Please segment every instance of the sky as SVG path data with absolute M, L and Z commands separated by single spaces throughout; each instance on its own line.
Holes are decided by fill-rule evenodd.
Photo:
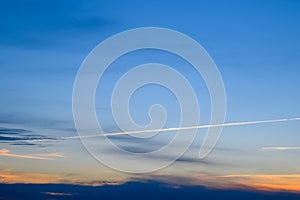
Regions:
M 211 153 L 202 160 L 198 160 L 198 153 L 207 129 L 197 129 L 197 135 L 192 145 L 176 162 L 165 168 L 151 173 L 141 174 L 124 173 L 106 166 L 94 158 L 80 141 L 73 119 L 72 106 L 73 85 L 82 62 L 99 43 L 116 34 L 131 29 L 145 27 L 160 27 L 175 30 L 187 35 L 202 45 L 214 61 L 221 75 L 226 93 L 226 116 L 225 123 L 266 120 L 300 118 L 299 98 L 300 72 L 300 1 L 294 1 L 168 1 L 88 1 L 33 1 L 2 1 L 0 8 L 0 145 L 0 182 L 4 184 L 28 183 L 43 184 L 49 183 L 83 185 L 87 186 L 120 185 L 133 181 L 139 183 L 146 181 L 153 181 L 175 186 L 205 187 L 219 189 L 281 191 L 300 193 L 300 122 L 296 120 L 272 123 L 264 123 L 224 127 L 217 144 Z M 106 71 L 98 85 L 95 97 L 96 114 L 104 132 L 109 133 L 121 131 L 114 120 L 111 108 L 111 97 L 114 86 L 124 74 L 138 65 L 146 63 L 163 63 L 183 74 L 193 87 L 199 102 L 200 118 L 199 126 L 210 124 L 211 110 L 210 95 L 203 79 L 185 60 L 173 54 L 158 50 L 146 49 L 128 53 L 116 60 Z M 179 103 L 171 92 L 157 85 L 150 85 L 142 88 L 133 94 L 132 99 L 129 103 L 130 112 L 135 123 L 144 126 L 149 123 L 148 108 L 155 104 L 162 104 L 168 114 L 164 128 L 179 127 L 180 117 Z M 137 153 L 153 151 L 165 145 L 175 133 L 171 131 L 156 138 L 144 139 L 130 137 L 123 135 L 110 138 L 116 145 L 128 151 Z M 105 148 L 105 153 L 113 159 L 117 159 L 115 152 Z M 166 159 L 174 154 L 165 157 L 153 158 L 153 162 Z M 101 138 L 91 139 L 97 146 Z M 140 78 L 145 79 L 150 75 L 144 74 Z M 164 78 L 159 73 L 157 77 Z

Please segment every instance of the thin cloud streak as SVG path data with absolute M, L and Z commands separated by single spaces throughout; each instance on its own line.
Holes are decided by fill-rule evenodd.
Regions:
M 1 149 L 0 152 L 0 156 L 13 157 L 18 158 L 31 159 L 48 160 L 54 160 L 53 157 L 64 157 L 58 153 L 41 154 L 30 154 L 26 155 L 22 154 L 18 154 L 10 153 L 10 150 L 6 149 Z
M 64 137 L 60 139 L 67 139 L 86 138 L 110 136 L 127 135 L 129 135 L 143 133 L 161 132 L 172 131 L 185 130 L 198 129 L 202 129 L 218 127 L 238 126 L 243 125 L 257 124 L 268 123 L 287 122 L 288 121 L 299 121 L 300 119 L 300 118 L 283 118 L 285 119 L 265 120 L 252 121 L 242 122 L 238 122 L 221 124 L 203 125 L 196 126 L 182 127 L 167 128 L 157 129 L 143 130 L 135 131 L 123 132 L 119 132 L 107 133 L 90 135 L 82 136 L 78 136 Z
M 55 192 L 43 192 L 43 194 L 45 194 L 53 196 L 70 196 L 75 195 L 71 193 L 67 193 Z
M 261 150 L 264 151 L 281 151 L 296 150 L 300 150 L 300 147 L 286 147 L 282 146 L 280 147 L 276 146 L 278 147 L 262 147 Z

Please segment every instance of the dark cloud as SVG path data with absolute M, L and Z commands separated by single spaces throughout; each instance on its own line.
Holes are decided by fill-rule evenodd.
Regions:
M 169 135 L 171 136 L 168 138 L 161 139 L 158 135 L 152 137 L 146 138 L 142 138 L 134 137 L 134 135 L 124 135 L 126 134 L 122 135 L 108 136 L 108 137 L 112 143 L 124 150 L 127 151 L 135 153 L 145 153 L 155 151 L 167 145 L 171 140 L 173 136 Z M 111 126 L 110 131 L 106 131 L 109 133 L 116 132 L 121 132 L 121 130 L 112 127 Z
M 129 135 L 120 135 L 116 136 L 110 136 L 108 137 L 113 144 L 126 151 L 134 153 L 145 153 L 155 151 L 167 145 L 168 145 L 169 141 L 165 140 L 156 140 L 152 138 L 136 138 Z M 197 157 L 199 155 L 195 155 L 195 158 L 187 157 L 185 156 L 178 159 L 177 161 L 182 162 L 199 163 L 201 163 L 206 164 Z M 231 148 L 225 147 L 221 147 L 215 146 L 217 147 L 214 147 L 213 151 L 226 152 L 239 152 L 242 150 Z M 190 149 L 191 148 L 198 148 L 198 152 L 199 151 L 200 145 L 191 145 Z
M 24 129 L 22 129 L 7 128 L 6 128 L 0 127 L 0 134 L 18 134 L 27 133 L 32 132 Z
M 56 138 L 54 138 L 39 134 L 29 130 L 12 128 L 8 128 L 0 127 L 0 143 L 5 143 L 11 145 L 15 145 L 30 146 L 35 145 L 44 146 L 45 144 L 45 142 L 41 143 L 34 143 L 32 142 L 38 140 L 43 141 L 47 141 L 56 140 Z
M 114 143 L 118 145 L 117 146 L 126 151 L 134 153 L 146 153 L 156 151 L 166 145 L 161 142 L 155 141 L 156 142 L 147 141 L 135 142 L 137 141 L 127 142 L 122 141 L 122 143 Z
M 194 158 L 186 156 L 183 156 L 181 157 L 175 161 L 177 162 L 192 163 L 199 163 L 207 165 L 217 164 L 217 163 L 210 161 L 208 161 L 208 159 L 205 160 L 197 158 Z
M 15 143 L 11 143 L 10 145 L 17 146 L 34 146 L 38 145 L 34 143 L 22 142 L 13 142 Z M 42 146 L 44 145 L 39 145 Z

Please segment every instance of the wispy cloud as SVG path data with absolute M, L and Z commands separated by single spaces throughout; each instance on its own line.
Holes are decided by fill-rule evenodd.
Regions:
M 45 194 L 53 196 L 72 196 L 75 194 L 69 193 L 55 192 L 43 192 L 43 194 Z
M 296 150 L 300 150 L 300 147 L 283 146 L 275 146 L 273 147 L 262 147 L 261 150 L 264 151 L 281 151 Z
M 61 157 L 59 158 L 64 157 L 61 154 L 57 153 L 38 154 L 18 154 L 10 153 L 10 150 L 6 149 L 1 149 L 0 151 L 0 155 L 2 156 L 11 157 L 27 159 L 31 159 L 48 160 L 54 160 L 54 157 Z
M 28 145 L 42 145 L 41 141 L 42 142 L 47 142 L 52 141 L 57 139 L 55 138 L 50 137 L 36 133 L 30 130 L 23 129 L 9 128 L 0 127 L 0 143 L 4 143 L 12 145 L 21 145 L 25 146 Z M 45 143 L 42 144 L 45 145 Z

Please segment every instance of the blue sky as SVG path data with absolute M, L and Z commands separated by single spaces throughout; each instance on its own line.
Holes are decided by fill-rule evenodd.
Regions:
M 138 27 L 162 27 L 177 30 L 195 39 L 206 49 L 216 64 L 222 76 L 226 91 L 227 101 L 227 111 L 226 122 L 253 121 L 258 120 L 300 117 L 299 94 L 300 56 L 300 1 L 217 1 L 169 1 L 91 1 L 87 3 L 83 1 L 16 1 L 2 1 L 0 8 L 0 89 L 1 93 L 0 106 L 1 148 L 17 155 L 47 154 L 56 153 L 52 161 L 56 166 L 50 169 L 46 167 L 50 161 L 10 156 L 3 150 L 0 165 L 1 173 L 23 173 L 58 174 L 63 177 L 71 177 L 69 182 L 79 179 L 83 182 L 93 182 L 95 177 L 110 182 L 123 182 L 136 177 L 128 174 L 120 174 L 99 164 L 87 153 L 79 140 L 56 141 L 55 138 L 77 135 L 72 118 L 72 98 L 73 84 L 78 70 L 83 60 L 98 43 L 119 32 Z M 293 122 L 253 125 L 224 128 L 222 136 L 213 153 L 203 163 L 193 162 L 206 130 L 199 130 L 195 143 L 182 160 L 159 173 L 159 177 L 168 175 L 192 177 L 186 184 L 209 184 L 193 180 L 197 174 L 221 175 L 236 174 L 276 175 L 289 174 L 300 174 L 299 150 L 277 151 L 262 151 L 263 147 L 300 147 L 299 122 Z M 210 113 L 209 94 L 201 77 L 197 76 L 187 63 L 174 56 L 162 51 L 147 50 L 129 54 L 121 58 L 113 64 L 100 84 L 96 98 L 96 105 L 99 122 L 104 126 L 107 132 L 119 131 L 114 123 L 109 106 L 111 90 L 115 83 L 122 74 L 136 65 L 149 62 L 158 62 L 168 64 L 185 75 L 194 87 L 200 101 L 201 117 L 201 124 L 209 123 Z M 170 114 L 167 123 L 168 127 L 176 126 L 178 119 L 177 103 L 172 95 L 158 87 L 150 86 L 144 88 L 144 93 L 137 93 L 131 105 L 133 116 L 137 123 L 146 124 L 149 120 L 146 114 L 148 107 L 154 103 L 162 103 Z M 36 145 L 30 145 L 25 141 L 42 137 L 51 139 Z M 117 144 L 130 148 L 134 145 L 125 140 L 117 140 Z M 23 140 L 18 141 L 16 135 Z

